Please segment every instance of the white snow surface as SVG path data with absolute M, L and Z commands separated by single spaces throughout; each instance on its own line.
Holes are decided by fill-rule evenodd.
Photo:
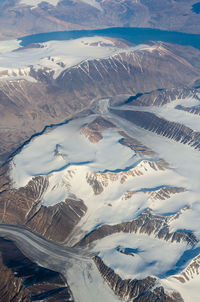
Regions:
M 39 48 L 19 48 L 17 43 L 12 42 L 8 43 L 7 41 L 1 42 L 0 46 L 0 50 L 3 49 L 4 51 L 0 55 L 0 72 L 3 71 L 8 70 L 8 77 L 18 74 L 18 78 L 20 75 L 25 69 L 27 71 L 26 74 L 29 75 L 30 69 L 32 66 L 36 70 L 46 68 L 46 71 L 54 71 L 54 77 L 57 77 L 63 70 L 73 66 L 85 60 L 97 58 L 103 58 L 111 55 L 122 49 L 116 48 L 113 42 L 105 38 L 99 37 L 88 37 L 77 39 L 65 41 L 50 41 L 45 43 L 41 43 Z M 13 51 L 15 44 L 18 51 Z M 8 51 L 10 46 L 10 51 L 5 52 L 6 48 Z
M 10 52 L 17 49 L 21 47 L 20 45 L 20 41 L 18 40 L 7 40 L 5 41 L 0 41 L 0 56 L 3 52 L 4 53 Z
M 166 200 L 162 204 L 153 202 L 147 195 L 142 192 L 135 194 L 129 199 L 125 198 L 126 193 L 144 188 L 154 188 L 164 184 L 170 186 L 187 184 L 187 180 L 173 171 L 168 169 L 163 171 L 152 169 L 148 163 L 152 158 L 142 160 L 137 156 L 133 150 L 119 143 L 120 136 L 117 129 L 113 128 L 103 132 L 103 139 L 96 143 L 91 143 L 81 132 L 82 126 L 87 123 L 93 120 L 96 116 L 91 116 L 86 118 L 72 121 L 36 138 L 30 143 L 24 147 L 22 151 L 13 159 L 11 173 L 14 187 L 18 188 L 26 185 L 33 177 L 43 175 L 48 177 L 49 183 L 48 188 L 44 194 L 42 200 L 43 205 L 48 206 L 56 204 L 75 194 L 79 198 L 83 200 L 88 208 L 86 215 L 82 218 L 80 225 L 82 232 L 86 233 L 94 228 L 98 225 L 105 223 L 113 224 L 135 218 L 139 214 L 148 207 L 152 207 L 156 213 L 168 213 L 169 207 Z M 108 178 L 108 183 L 101 194 L 95 195 L 93 189 L 86 179 L 93 176 L 99 171 L 100 182 L 104 175 Z M 173 196 L 170 211 L 175 211 L 185 206 L 185 200 L 180 198 L 178 204 L 172 203 L 176 196 Z M 134 171 L 134 169 L 143 173 L 141 176 L 135 177 L 126 173 L 126 171 Z M 120 182 L 125 174 L 126 180 L 124 183 Z M 113 180 L 111 175 L 116 175 L 117 178 Z
M 48 3 L 54 6 L 58 6 L 56 5 L 61 1 L 59 0 L 20 0 L 19 3 L 19 4 L 23 5 L 27 5 L 32 7 L 35 8 L 41 3 L 44 2 Z M 101 6 L 99 2 L 95 0 L 73 0 L 73 2 L 82 2 L 94 7 L 99 10 L 102 10 Z
M 123 279 L 131 278 L 142 279 L 148 276 L 152 276 L 164 278 L 168 271 L 175 268 L 176 263 L 184 251 L 187 247 L 185 243 L 172 243 L 149 236 L 145 234 L 140 234 L 136 233 L 128 234 L 119 233 L 103 238 L 102 240 L 98 240 L 92 251 L 99 254 L 99 255 L 107 266 L 112 267 L 118 275 L 119 274 Z M 118 251 L 118 249 L 122 250 L 127 249 L 133 249 L 133 255 L 127 255 Z
M 33 7 L 37 7 L 39 3 L 40 4 L 42 2 L 46 2 L 54 6 L 58 6 L 56 5 L 58 4 L 60 0 L 20 0 L 19 4 L 32 6 Z
M 88 209 L 85 215 L 74 229 L 67 244 L 72 246 L 87 234 L 102 224 L 116 224 L 135 219 L 149 207 L 153 213 L 168 217 L 170 232 L 178 230 L 193 231 L 199 241 L 200 239 L 200 204 L 199 200 L 200 184 L 200 152 L 188 146 L 139 128 L 119 117 L 108 112 L 109 100 L 100 100 L 97 109 L 107 119 L 156 152 L 155 158 L 147 157 L 141 157 L 129 148 L 119 143 L 121 137 L 117 128 L 111 128 L 103 132 L 103 139 L 96 143 L 90 142 L 81 131 L 83 126 L 95 119 L 96 115 L 73 120 L 68 123 L 40 136 L 35 138 L 16 155 L 12 162 L 10 173 L 15 189 L 24 186 L 35 176 L 44 175 L 49 181 L 49 185 L 42 197 L 42 204 L 46 206 L 52 206 L 73 195 L 83 200 Z M 99 253 L 105 263 L 112 268 L 123 278 L 136 278 L 140 279 L 152 275 L 161 278 L 161 283 L 167 288 L 179 290 L 186 302 L 197 302 L 199 277 L 195 277 L 186 284 L 182 284 L 170 275 L 169 271 L 176 269 L 176 264 L 180 258 L 190 247 L 183 242 L 178 243 L 157 239 L 153 234 L 149 236 L 141 233 L 131 234 L 118 233 L 93 242 L 91 246 L 93 252 Z M 175 194 L 171 194 L 169 198 L 163 199 L 157 199 L 151 198 L 147 191 L 156 190 L 162 186 L 183 187 L 187 191 Z M 101 194 L 95 195 L 93 190 L 87 179 L 95 178 L 104 185 Z M 179 100 L 165 106 L 176 112 L 175 106 L 180 102 L 186 106 L 198 105 L 198 101 L 193 99 Z M 155 170 L 148 164 L 154 162 L 159 158 L 163 158 L 170 166 L 164 170 Z M 123 249 L 134 249 L 134 255 L 129 255 L 119 252 L 118 248 Z M 137 170 L 143 174 L 134 176 L 130 173 Z M 193 114 L 188 114 L 192 123 Z M 127 194 L 134 192 L 128 199 Z M 171 112 L 167 118 L 172 118 Z
M 112 170 L 119 169 L 123 169 L 135 162 L 135 153 L 130 149 L 118 143 L 118 140 L 122 137 L 114 130 L 105 131 L 103 140 L 96 144 L 92 143 L 83 135 L 80 132 L 84 123 L 94 119 L 94 117 L 89 117 L 83 120 L 74 120 L 67 124 L 59 127 L 48 133 L 38 137 L 29 144 L 25 146 L 21 152 L 13 159 L 13 167 L 11 173 L 15 188 L 18 188 L 26 185 L 31 178 L 35 176 L 57 174 L 61 173 L 69 167 L 67 166 L 83 166 L 84 169 L 90 168 L 90 170 L 94 172 L 103 171 L 106 169 Z
M 19 41 L 6 41 L 0 42 L 0 80 L 2 78 L 9 80 L 15 77 L 21 79 L 25 77 L 30 82 L 30 71 L 32 67 L 36 71 L 40 69 L 45 70 L 45 72 L 53 72 L 53 77 L 57 78 L 62 71 L 77 65 L 82 62 L 94 59 L 100 59 L 105 58 L 127 51 L 139 51 L 137 50 L 151 51 L 156 48 L 154 46 L 142 45 L 143 44 L 125 49 L 120 48 L 116 46 L 114 41 L 103 37 L 93 36 L 95 37 L 84 37 L 82 38 L 64 41 L 51 41 L 43 43 L 39 43 L 39 47 L 27 48 L 19 47 Z M 33 77 L 31 81 L 36 81 Z M 5 77 L 5 71 L 7 74 Z
M 83 2 L 98 9 L 99 10 L 103 11 L 102 10 L 102 8 L 100 2 L 99 2 L 95 0 L 81 0 L 78 2 Z
M 163 106 L 155 106 L 149 107 L 141 106 L 143 107 L 133 106 L 128 106 L 128 105 L 123 107 L 124 110 L 128 110 L 147 111 L 153 113 L 154 113 L 159 117 L 166 119 L 169 121 L 178 123 L 183 124 L 188 127 L 195 131 L 200 131 L 200 116 L 198 115 L 191 114 L 190 112 L 185 111 L 176 109 L 175 107 L 179 105 L 183 105 L 181 106 L 186 107 L 200 106 L 200 101 L 195 98 L 191 97 L 187 97 L 189 98 L 175 100 Z
M 160 284 L 166 288 L 172 288 L 177 291 L 180 292 L 182 297 L 185 302 L 199 302 L 199 293 L 200 275 L 198 274 L 194 277 L 196 278 L 192 278 L 184 283 L 182 283 L 176 279 L 172 277 L 165 279 L 163 279 Z

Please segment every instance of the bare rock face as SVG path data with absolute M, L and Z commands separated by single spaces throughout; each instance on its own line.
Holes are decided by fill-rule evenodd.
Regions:
M 156 201 L 160 201 L 164 200 L 169 199 L 172 195 L 188 191 L 184 188 L 179 187 L 175 187 L 163 186 L 152 191 L 147 189 L 145 189 L 144 194 L 148 195 L 148 199 L 152 200 L 155 204 Z M 129 191 L 124 194 L 123 199 L 126 200 L 130 198 L 134 195 L 141 192 L 140 190 L 138 191 Z
M 58 86 L 61 87 L 67 91 L 70 90 L 77 92 L 82 91 L 81 95 L 83 96 L 86 88 L 89 96 L 99 95 L 102 93 L 102 89 L 107 91 L 107 95 L 118 95 L 134 91 L 138 93 L 164 88 L 183 87 L 200 76 L 199 70 L 192 66 L 190 62 L 174 54 L 173 51 L 169 51 L 163 46 L 158 45 L 150 46 L 151 51 L 141 49 L 136 51 L 123 52 L 107 58 L 99 60 L 88 60 L 81 63 L 74 68 L 70 68 L 62 72 L 56 81 Z
M 94 173 L 87 175 L 87 181 L 92 187 L 95 194 L 96 195 L 100 194 L 103 192 L 104 188 L 108 186 L 110 182 L 115 182 L 119 180 L 120 184 L 124 184 L 130 177 L 139 177 L 144 175 L 150 171 L 162 171 L 166 170 L 169 166 L 165 161 L 160 159 L 154 162 L 155 161 L 142 160 L 134 167 L 130 167 L 125 171 L 118 171 L 117 173 L 110 171 L 104 171 L 104 173 Z M 146 150 L 150 152 L 150 148 Z
M 200 255 L 198 255 L 198 256 L 192 259 L 192 260 L 186 268 L 178 275 L 177 275 L 173 277 L 178 280 L 182 283 L 186 283 L 195 278 L 195 276 L 199 275 L 200 271 Z
M 152 192 L 147 190 L 145 193 L 146 194 L 148 194 L 151 199 L 156 200 L 162 200 L 169 199 L 171 195 L 180 193 L 188 191 L 184 188 L 170 187 L 163 187 L 159 189 Z
M 189 2 L 185 0 L 176 1 L 168 0 L 164 2 L 158 2 L 154 0 L 130 1 L 104 0 L 90 2 L 86 1 L 58 1 L 58 5 L 51 5 L 50 3 L 43 1 L 38 5 L 32 6 L 21 4 L 19 0 L 13 0 L 11 1 L 1 1 L 0 6 L 0 26 L 5 28 L 1 34 L 1 38 L 11 38 L 28 34 L 52 31 L 61 30 L 97 28 L 112 27 L 146 27 L 157 28 L 175 31 L 179 31 L 195 33 L 199 33 L 200 29 L 199 27 L 198 16 L 193 10 L 192 5 L 196 3 L 196 0 L 192 0 Z
M 40 266 L 33 262 L 25 256 L 22 253 L 17 247 L 14 242 L 0 238 L 0 270 L 1 276 L 0 289 L 0 293 L 1 301 L 4 302 L 12 301 L 14 302 L 27 301 L 25 302 L 34 301 L 44 301 L 67 302 L 73 301 L 73 297 L 70 289 L 67 282 L 61 274 L 55 271 L 50 270 Z
M 154 151 L 153 151 L 149 148 L 140 142 L 136 139 L 129 136 L 123 131 L 119 131 L 119 134 L 122 135 L 123 138 L 120 141 L 121 144 L 129 147 L 130 148 L 135 151 L 135 153 L 142 157 L 145 156 L 147 156 L 152 157 L 156 155 Z
M 161 118 L 154 114 L 150 112 L 133 111 L 127 110 L 115 110 L 111 109 L 111 112 L 115 113 L 140 127 L 158 134 L 171 139 L 178 142 L 189 145 L 195 149 L 200 150 L 200 133 L 195 131 L 184 125 L 175 122 L 171 122 L 163 118 Z
M 159 107 L 172 102 L 178 99 L 184 99 L 188 97 L 192 97 L 195 99 L 199 100 L 198 92 L 194 89 L 186 87 L 181 88 L 164 89 L 160 89 L 148 92 L 142 93 L 138 93 L 137 95 L 129 97 L 125 102 L 125 104 L 127 104 L 137 106 L 150 106 L 148 107 L 154 106 Z
M 123 299 L 130 301 L 134 301 L 145 302 L 149 301 L 153 302 L 160 301 L 165 302 L 163 301 L 170 302 L 183 302 L 183 300 L 179 293 L 175 292 L 169 296 L 165 291 L 163 287 L 155 286 L 157 279 L 154 277 L 148 277 L 144 279 L 140 280 L 134 279 L 135 280 L 128 279 L 124 280 L 118 275 L 112 269 L 105 265 L 101 258 L 95 255 L 94 261 L 101 274 L 105 280 L 112 289 L 116 295 Z
M 95 99 L 101 98 L 105 98 L 117 95 L 131 95 L 159 89 L 178 87 L 182 88 L 189 83 L 193 83 L 196 79 L 200 77 L 200 69 L 193 66 L 190 61 L 176 54 L 174 48 L 168 50 L 166 46 L 162 46 L 155 44 L 149 48 L 153 47 L 154 51 L 128 51 L 100 60 L 93 60 L 85 61 L 71 68 L 64 70 L 56 80 L 53 79 L 53 74 L 43 70 L 31 71 L 31 75 L 39 82 L 33 83 L 25 80 L 15 81 L 0 81 L 0 88 L 0 164 L 7 160 L 9 156 L 13 152 L 28 139 L 34 134 L 42 131 L 46 125 L 58 124 L 70 118 L 75 114 L 89 108 Z M 196 50 L 194 57 L 198 60 L 200 51 Z M 100 136 L 96 134 L 94 140 L 99 140 Z
M 76 200 L 66 199 L 65 202 L 62 202 L 54 206 L 47 207 L 41 206 L 39 210 L 35 214 L 34 212 L 27 216 L 25 224 L 27 226 L 32 230 L 42 235 L 46 238 L 53 240 L 57 242 L 61 242 L 65 241 L 68 236 L 69 236 L 75 225 L 79 222 L 82 217 L 86 212 L 87 208 L 81 200 Z
M 83 134 L 88 138 L 90 142 L 94 143 L 98 142 L 103 138 L 102 133 L 105 130 L 110 128 L 114 128 L 116 126 L 102 117 L 101 116 L 97 117 L 97 118 L 82 129 L 81 132 Z
M 197 240 L 193 233 L 189 233 L 186 231 L 180 231 L 170 232 L 169 227 L 167 222 L 167 218 L 153 214 L 148 210 L 142 214 L 137 218 L 135 220 L 114 225 L 103 225 L 94 230 L 85 236 L 76 246 L 84 246 L 89 244 L 96 240 L 98 240 L 110 235 L 121 232 L 128 233 L 137 233 L 135 232 L 144 233 L 149 235 L 153 234 L 157 238 L 173 242 L 179 242 L 184 241 L 188 243 L 189 245 L 194 246 L 197 242 Z
M 200 106 L 184 107 L 186 106 L 179 105 L 175 107 L 177 108 L 176 109 L 188 112 L 189 113 L 197 115 L 200 115 Z
M 81 200 L 66 199 L 65 201 L 53 206 L 43 206 L 41 203 L 42 196 L 48 185 L 48 180 L 44 177 L 37 177 L 32 180 L 24 187 L 18 189 L 18 190 L 10 188 L 10 182 L 6 182 L 6 177 L 1 176 L 0 179 L 4 179 L 5 183 L 2 183 L 0 197 L 0 209 L 1 223 L 23 225 L 44 236 L 49 239 L 54 240 L 57 242 L 63 242 L 67 237 L 86 212 L 87 208 Z

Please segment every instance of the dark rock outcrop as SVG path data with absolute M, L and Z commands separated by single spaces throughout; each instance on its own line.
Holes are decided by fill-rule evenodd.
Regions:
M 199 106 L 185 107 L 181 105 L 179 105 L 175 107 L 177 108 L 175 109 L 185 111 L 192 114 L 199 115 L 200 115 L 200 104 Z
M 34 231 L 44 236 L 49 239 L 54 240 L 57 242 L 63 242 L 69 235 L 75 226 L 85 214 L 87 210 L 87 208 L 82 200 L 74 200 L 69 198 L 62 202 L 48 207 L 41 204 L 42 195 L 45 191 L 48 185 L 48 180 L 44 177 L 37 177 L 32 180 L 24 187 L 17 189 L 11 188 L 10 182 L 5 176 L 1 176 L 2 183 L 0 197 L 0 211 L 1 223 L 24 225 Z
M 184 0 L 175 1 L 169 0 L 162 2 L 158 2 L 154 0 L 130 1 L 131 0 L 124 1 L 110 0 L 102 1 L 102 0 L 90 2 L 82 1 L 59 1 L 57 5 L 52 5 L 48 2 L 42 1 L 39 5 L 34 8 L 27 5 L 20 5 L 18 0 L 0 1 L 0 26 L 5 29 L 1 33 L 0 38 L 10 39 L 29 34 L 61 30 L 115 27 L 147 27 L 164 29 L 172 31 L 178 31 L 194 33 L 199 33 L 200 31 L 198 15 L 192 9 L 197 0 L 188 1 Z
M 126 279 L 124 280 L 118 275 L 112 269 L 105 265 L 101 258 L 95 255 L 94 261 L 101 274 L 116 295 L 123 299 L 124 298 L 129 301 L 147 302 L 151 301 L 152 302 L 158 302 L 156 301 L 162 302 L 166 301 L 167 302 L 183 302 L 182 298 L 178 292 L 174 292 L 170 295 L 165 292 L 163 286 L 155 286 L 157 279 L 154 277 L 149 276 L 144 279 L 139 280 L 135 279 L 131 280 L 132 279 Z
M 154 151 L 153 151 L 149 148 L 140 142 L 136 139 L 127 135 L 124 131 L 119 131 L 119 134 L 122 135 L 123 138 L 120 140 L 120 144 L 124 145 L 130 148 L 135 151 L 138 155 L 142 157 L 143 156 L 147 156 L 152 157 L 156 155 Z
M 0 298 L 1 302 L 6 302 L 10 301 L 14 302 L 18 302 L 22 301 L 26 302 L 37 301 L 62 302 L 73 301 L 73 297 L 70 289 L 67 282 L 61 274 L 55 271 L 50 270 L 40 266 L 32 261 L 22 254 L 22 253 L 17 247 L 14 242 L 0 238 L 0 272 L 1 276 L 0 289 Z
M 81 247 L 89 244 L 96 240 L 98 240 L 110 235 L 122 232 L 127 233 L 141 233 L 150 235 L 153 234 L 157 238 L 173 242 L 179 242 L 184 241 L 188 243 L 189 245 L 194 246 L 197 242 L 195 235 L 191 232 L 184 231 L 180 231 L 170 232 L 169 227 L 167 221 L 168 218 L 156 215 L 150 214 L 152 213 L 148 210 L 132 221 L 124 222 L 119 224 L 113 225 L 102 225 L 86 235 L 77 245 Z
M 75 92 L 79 94 L 83 97 L 86 92 L 88 96 L 93 98 L 98 95 L 102 95 L 103 90 L 108 92 L 105 96 L 110 96 L 124 94 L 129 94 L 132 90 L 136 93 L 141 93 L 159 89 L 178 87 L 182 88 L 192 81 L 199 77 L 199 71 L 187 61 L 177 56 L 171 51 L 170 51 L 158 44 L 154 46 L 150 46 L 150 51 L 146 49 L 124 52 L 103 59 L 97 60 L 98 59 L 84 61 L 76 66 L 68 69 L 62 72 L 56 81 L 57 85 L 66 91 Z
M 183 271 L 180 274 L 173 276 L 182 283 L 186 283 L 193 279 L 198 275 L 199 275 L 200 271 L 200 255 L 198 255 L 198 256 L 192 259 L 192 260 Z
M 131 96 L 123 103 L 135 106 L 159 106 L 159 107 L 172 102 L 178 99 L 184 99 L 190 97 L 197 98 L 195 99 L 200 100 L 197 93 L 197 90 L 191 88 L 185 87 L 183 88 L 162 89 L 160 89 L 143 93 L 139 93 L 134 96 Z
M 44 70 L 31 71 L 31 75 L 39 81 L 36 83 L 29 82 L 25 80 L 1 81 L 0 86 L 0 164 L 4 162 L 9 156 L 14 151 L 30 137 L 34 134 L 43 130 L 46 125 L 56 124 L 62 122 L 73 115 L 89 107 L 95 99 L 119 95 L 131 95 L 159 89 L 178 87 L 182 88 L 191 83 L 200 77 L 200 73 L 199 69 L 190 64 L 187 60 L 174 54 L 175 49 L 167 50 L 166 46 L 162 46 L 156 43 L 152 51 L 144 50 L 128 51 L 117 54 L 110 57 L 98 60 L 88 60 L 68 69 L 64 70 L 56 80 L 53 79 L 53 74 Z M 195 56 L 199 58 L 199 50 Z
M 107 129 L 116 127 L 115 126 L 115 125 L 107 120 L 100 116 L 99 116 L 96 118 L 90 123 L 82 128 L 81 133 L 85 135 L 90 141 L 91 142 L 95 143 L 100 141 L 103 137 L 102 132 Z
M 189 145 L 195 149 L 200 150 L 200 132 L 194 131 L 190 128 L 182 124 L 177 123 L 169 121 L 163 118 L 161 118 L 152 113 L 144 111 L 123 110 L 119 110 L 111 109 L 111 112 L 120 116 L 124 118 L 138 126 L 149 131 L 154 132 L 159 135 L 163 136 L 178 142 Z

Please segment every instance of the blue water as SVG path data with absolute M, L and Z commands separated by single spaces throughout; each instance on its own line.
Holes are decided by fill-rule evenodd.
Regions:
M 141 252 L 142 251 L 138 248 L 133 249 L 135 248 L 126 248 L 119 246 L 118 247 L 117 245 L 116 250 L 123 253 L 128 253 L 137 254 Z
M 138 44 L 145 43 L 149 41 L 160 41 L 173 43 L 183 45 L 189 45 L 194 47 L 200 49 L 200 34 L 190 34 L 177 32 L 167 31 L 157 29 L 143 28 L 120 28 L 114 27 L 116 28 L 112 28 L 93 30 L 83 30 L 65 31 L 55 32 L 43 33 L 32 35 L 27 36 L 19 38 L 21 46 L 26 46 L 32 43 L 39 43 L 46 42 L 52 40 L 66 40 L 79 38 L 84 37 L 90 37 L 96 35 L 107 37 L 119 38 L 124 39 L 131 43 Z
M 126 253 L 130 253 L 137 254 L 140 252 L 140 249 L 136 248 L 135 249 L 131 248 L 124 248 L 124 252 Z
M 192 7 L 192 11 L 196 13 L 196 14 L 200 14 L 200 2 L 193 4 Z

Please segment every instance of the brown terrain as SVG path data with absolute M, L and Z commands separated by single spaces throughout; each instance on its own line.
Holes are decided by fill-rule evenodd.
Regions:
M 102 117 L 98 116 L 100 117 L 98 117 L 82 129 L 81 133 L 86 136 L 89 140 L 89 141 L 94 143 L 98 142 L 103 138 L 102 133 L 105 129 L 107 129 L 115 127 L 116 126 Z
M 0 239 L 0 272 L 1 276 L 0 289 L 0 298 L 1 302 L 7 302 L 12 301 L 14 302 L 23 301 L 27 302 L 32 301 L 36 301 L 61 302 L 67 302 L 73 301 L 73 297 L 71 292 L 64 277 L 59 273 L 45 268 L 40 266 L 29 259 L 21 252 L 14 242 L 1 238 Z
M 56 7 L 44 1 L 39 4 L 38 7 L 33 8 L 27 5 L 21 5 L 18 0 L 6 0 L 0 3 L 0 26 L 3 30 L 0 36 L 1 39 L 9 39 L 31 34 L 36 33 L 77 29 L 89 29 L 111 27 L 141 27 L 158 28 L 168 30 L 192 33 L 200 33 L 200 28 L 199 15 L 192 10 L 192 5 L 198 2 L 195 0 L 188 1 L 184 0 L 175 1 L 171 0 L 162 1 L 152 0 L 131 0 L 121 1 L 113 0 L 99 1 L 100 9 L 90 5 L 80 0 L 61 0 Z
M 118 95 L 124 96 L 125 99 L 129 95 L 135 95 L 161 89 L 171 89 L 175 87 L 179 87 L 188 91 L 200 77 L 200 61 L 199 50 L 190 47 L 193 54 L 192 58 L 187 58 L 184 54 L 184 47 L 178 47 L 179 51 L 168 44 L 162 45 L 158 43 L 154 51 L 149 51 L 126 52 L 100 60 L 91 60 L 79 64 L 76 68 L 72 67 L 62 72 L 58 78 L 54 81 L 52 73 L 47 73 L 46 70 L 32 71 L 30 72 L 38 81 L 37 83 L 29 82 L 25 80 L 15 81 L 0 81 L 0 88 L 0 164 L 8 159 L 9 155 L 34 134 L 43 130 L 45 126 L 62 122 L 66 120 L 76 113 L 89 108 L 93 101 L 100 98 L 112 97 Z M 192 64 L 196 58 L 196 65 Z
M 96 264 L 104 279 L 113 290 L 120 298 L 125 299 L 129 301 L 148 302 L 158 302 L 156 301 L 162 302 L 166 301 L 167 302 L 183 302 L 182 298 L 178 292 L 174 292 L 171 294 L 166 293 L 162 286 L 156 288 L 156 278 L 152 277 L 148 277 L 144 279 L 140 280 L 134 279 L 135 280 L 127 279 L 123 280 L 120 276 L 115 273 L 112 269 L 105 265 L 101 258 L 97 256 L 94 257 L 95 264 Z
M 76 200 L 68 199 L 51 207 L 41 206 L 41 199 L 43 194 L 48 186 L 48 180 L 43 177 L 37 177 L 28 183 L 26 187 L 16 190 L 11 188 L 11 184 L 8 177 L 1 176 L 0 208 L 1 216 L 1 223 L 9 223 L 19 225 L 23 225 L 44 236 L 49 239 L 59 242 L 63 242 L 67 238 L 74 227 L 85 213 L 87 208 L 81 200 Z M 6 165 L 3 170 L 7 170 Z
M 43 176 L 39 177 L 35 177 L 24 187 L 17 189 L 13 188 L 8 174 L 9 168 L 9 162 L 1 168 L 0 179 L 0 211 L 1 223 L 6 224 L 11 224 L 23 226 L 51 240 L 62 243 L 66 243 L 72 232 L 86 212 L 87 208 L 82 200 L 78 200 L 75 196 L 53 206 L 43 206 L 41 203 L 43 194 L 48 187 L 48 177 Z M 4 276 L 0 295 L 5 296 L 5 301 L 14 301 L 18 302 L 22 298 L 26 301 L 35 301 L 43 299 L 46 301 L 73 301 L 73 296 L 66 282 L 60 274 L 48 270 L 37 266 L 22 254 L 12 241 L 0 240 L 0 252 L 2 249 L 2 254 L 3 262 L 0 267 L 3 271 Z M 96 241 L 116 233 L 144 233 L 169 242 L 186 242 L 191 248 L 196 244 L 197 240 L 192 232 L 182 231 L 170 232 L 168 224 L 168 219 L 176 219 L 178 214 L 167 217 L 158 216 L 151 213 L 151 210 L 147 210 L 134 220 L 114 225 L 102 225 L 82 238 L 76 245 L 76 247 L 83 248 L 88 247 Z M 172 302 L 179 301 L 183 301 L 179 293 L 175 292 L 168 294 L 162 286 L 154 288 L 157 278 L 149 276 L 142 280 L 132 279 L 124 280 L 118 275 L 111 268 L 107 267 L 99 257 L 95 256 L 93 259 L 101 275 L 117 296 L 134 301 L 167 301 Z M 128 171 L 117 173 L 119 174 L 107 172 L 103 174 L 98 173 L 88 176 L 87 180 L 94 190 L 94 194 L 101 194 L 110 181 L 113 182 L 121 178 L 121 183 L 125 182 L 127 177 L 139 177 L 148 170 L 159 171 L 164 171 L 170 167 L 164 160 L 158 159 L 154 162 L 142 161 L 134 168 Z M 114 128 L 117 130 L 115 125 L 104 118 L 99 116 L 82 128 L 80 132 L 84 135 L 93 143 L 97 142 L 103 138 L 102 132 L 110 128 Z M 139 156 L 149 156 L 156 157 L 156 153 L 137 140 L 129 136 L 121 130 L 120 134 L 124 136 L 120 143 L 127 146 L 136 152 Z M 185 188 L 173 187 L 164 187 L 153 192 L 146 191 L 150 198 L 157 200 L 164 200 L 170 198 L 171 195 L 180 193 L 185 191 Z M 136 194 L 138 192 L 128 192 L 124 198 L 130 198 L 129 193 Z M 10 253 L 5 255 L 5 249 L 9 249 Z M 39 278 L 37 274 L 39 271 Z
M 104 225 L 96 229 L 92 232 L 86 235 L 76 246 L 82 246 L 90 244 L 94 241 L 116 233 L 122 232 L 127 233 L 136 233 L 136 232 L 148 234 L 148 235 L 153 234 L 156 238 L 167 240 L 165 241 L 178 242 L 185 241 L 192 246 L 198 241 L 192 233 L 188 234 L 187 232 L 183 231 L 170 232 L 167 222 L 167 219 L 161 216 L 154 215 L 148 210 L 145 212 L 136 219 L 132 221 L 126 222 L 116 225 Z M 176 219 L 176 216 L 172 217 L 172 218 Z
M 108 97 L 113 99 L 113 105 L 127 104 L 131 106 L 161 106 L 178 98 L 190 96 L 199 99 L 197 87 L 200 82 L 200 51 L 191 47 L 176 46 L 165 43 L 151 43 L 156 49 L 152 51 L 127 51 L 99 60 L 88 60 L 65 70 L 54 80 L 53 73 L 46 69 L 36 70 L 30 68 L 30 75 L 36 79 L 36 83 L 23 80 L 0 81 L 0 223 L 18 225 L 22 226 L 50 240 L 65 244 L 87 211 L 84 201 L 78 198 L 75 191 L 66 200 L 52 206 L 44 206 L 41 199 L 49 184 L 47 176 L 34 177 L 25 187 L 15 189 L 9 176 L 10 162 L 26 141 L 31 140 L 33 135 L 40 132 L 48 125 L 55 125 L 77 116 L 94 114 L 94 105 L 97 100 Z M 0 39 L 9 39 L 35 33 L 77 29 L 89 29 L 119 26 L 156 28 L 193 33 L 200 33 L 199 15 L 192 10 L 192 6 L 196 1 L 179 1 L 135 0 L 121 1 L 113 0 L 99 1 L 102 9 L 98 9 L 81 1 L 62 0 L 56 7 L 44 1 L 35 8 L 25 5 L 20 5 L 18 0 L 6 0 L 0 3 L 0 25 L 2 29 Z M 13 241 L 0 238 L 0 269 L 2 278 L 0 284 L 0 302 L 39 301 L 73 301 L 73 294 L 63 276 L 57 272 L 46 269 L 33 261 L 23 254 Z M 141 157 L 151 157 L 156 160 L 142 160 L 134 167 L 118 173 L 106 172 L 87 175 L 87 181 L 96 195 L 100 195 L 109 183 L 119 180 L 122 185 L 130 177 L 140 177 L 148 171 L 161 172 L 171 168 L 167 162 L 157 157 L 156 153 L 138 140 L 130 136 L 108 120 L 96 115 L 94 120 L 81 129 L 81 133 L 92 143 L 96 143 L 103 139 L 103 131 L 113 128 L 123 136 L 119 143 L 128 147 Z M 77 247 L 86 249 L 102 238 L 118 233 L 143 233 L 168 242 L 185 242 L 192 249 L 198 241 L 193 233 L 184 230 L 170 231 L 169 220 L 175 220 L 179 213 L 163 217 L 152 213 L 151 209 L 148 208 L 134 219 L 112 225 L 105 224 L 86 234 L 76 243 Z M 182 297 L 177 292 L 167 293 L 162 286 L 156 287 L 157 278 L 149 276 L 142 280 L 130 279 L 123 280 L 116 272 L 107 266 L 100 257 L 95 256 L 93 260 L 105 281 L 118 297 L 131 301 L 146 302 L 183 302 Z M 200 133 L 176 122 L 171 122 L 152 113 L 132 110 L 122 110 L 120 108 L 109 111 L 139 127 L 200 150 Z M 144 191 L 148 198 L 161 201 L 169 199 L 172 195 L 186 192 L 186 188 L 164 186 L 154 191 Z M 195 273 L 199 273 L 199 258 L 195 257 L 194 262 L 176 277 L 182 282 L 186 282 Z M 176 108 L 193 114 L 200 114 L 200 107 L 184 107 L 180 106 Z M 127 200 L 138 191 L 126 192 L 123 198 Z M 38 47 L 36 44 L 27 47 Z M 119 45 L 125 44 L 122 40 Z

